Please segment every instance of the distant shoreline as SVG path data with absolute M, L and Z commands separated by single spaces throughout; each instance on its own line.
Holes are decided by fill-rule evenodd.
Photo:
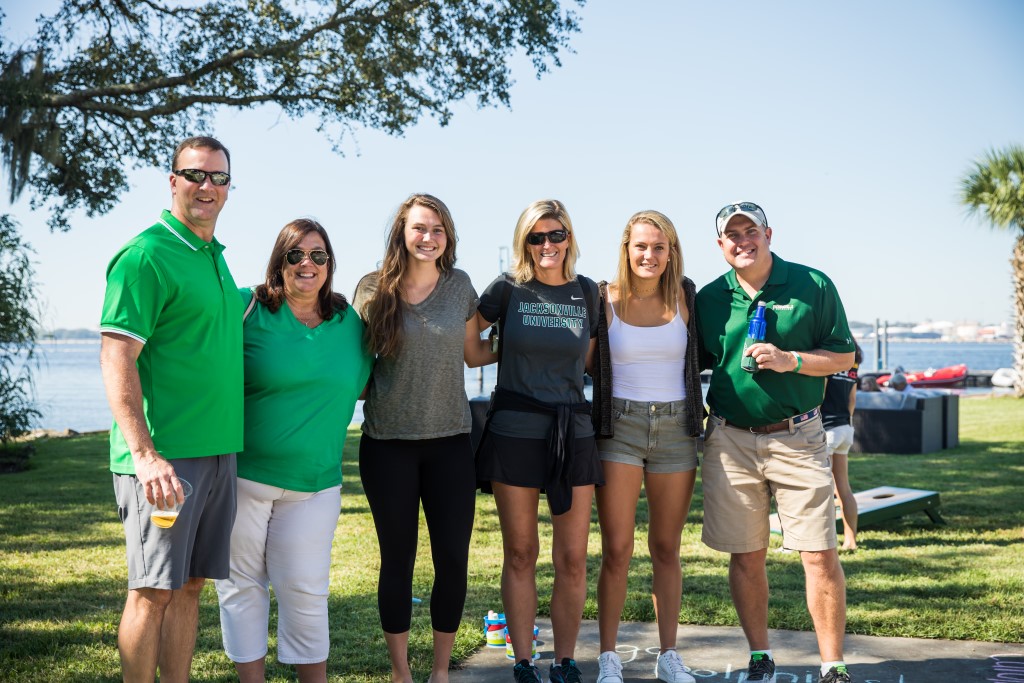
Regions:
M 101 339 L 101 332 L 98 330 L 80 329 L 57 329 L 52 331 L 40 334 L 37 339 L 38 343 L 49 342 L 95 341 Z
M 87 344 L 101 342 L 101 336 L 98 332 L 95 337 L 57 338 L 46 338 L 38 339 L 36 343 L 49 345 L 60 344 Z
M 59 328 L 38 336 L 37 343 L 95 342 L 101 339 L 101 330 L 82 328 L 73 329 Z M 979 343 L 988 344 L 1012 344 L 1015 340 L 1007 338 L 948 339 L 940 338 L 931 338 L 909 337 L 901 335 L 893 335 L 888 337 L 888 343 L 909 343 L 934 344 L 938 343 L 957 344 Z M 855 333 L 855 339 L 863 345 L 874 344 L 877 340 L 873 337 L 862 336 L 858 338 Z
M 896 337 L 889 337 L 888 342 L 893 343 L 936 344 L 970 344 L 974 343 L 991 344 L 1013 344 L 1013 339 L 957 339 L 953 340 L 947 339 L 927 339 Z M 38 339 L 36 343 L 43 344 L 68 343 L 85 343 L 96 342 L 101 339 L 101 332 L 95 331 L 74 330 L 75 336 L 64 337 L 47 335 Z M 874 344 L 875 338 L 857 338 L 859 344 Z
M 926 339 L 895 337 L 889 337 L 888 343 L 910 343 L 933 344 L 971 344 L 975 343 L 988 344 L 1012 344 L 1014 340 L 1008 339 L 957 339 L 953 340 L 947 339 Z M 855 340 L 862 344 L 869 343 L 873 345 L 876 339 L 872 338 L 868 339 L 860 338 Z

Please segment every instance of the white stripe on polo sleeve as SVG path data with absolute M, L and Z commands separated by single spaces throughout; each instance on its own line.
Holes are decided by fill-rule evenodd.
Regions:
M 126 336 L 143 344 L 147 343 L 148 339 L 139 335 L 136 333 L 122 328 L 110 325 L 100 325 L 100 332 L 110 332 Z

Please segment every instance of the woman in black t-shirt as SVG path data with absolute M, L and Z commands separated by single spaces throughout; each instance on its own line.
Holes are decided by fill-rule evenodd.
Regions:
M 566 207 L 556 200 L 545 200 L 532 203 L 520 216 L 514 235 L 514 260 L 512 272 L 495 280 L 482 295 L 478 315 L 485 322 L 500 321 L 500 366 L 487 426 L 477 453 L 477 475 L 485 490 L 493 490 L 501 524 L 504 552 L 502 593 L 509 633 L 515 655 L 515 680 L 531 682 L 543 680 L 531 661 L 532 633 L 537 607 L 536 566 L 539 552 L 538 511 L 540 492 L 546 492 L 551 513 L 555 578 L 550 602 L 555 654 L 549 675 L 552 683 L 581 681 L 574 655 L 586 593 L 586 561 L 591 505 L 595 485 L 604 484 L 588 404 L 582 390 L 586 361 L 595 348 L 597 284 L 576 274 L 573 267 L 579 252 Z

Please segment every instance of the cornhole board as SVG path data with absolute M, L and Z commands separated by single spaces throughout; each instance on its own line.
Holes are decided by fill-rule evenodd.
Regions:
M 858 507 L 858 529 L 916 512 L 924 512 L 934 524 L 947 524 L 938 511 L 941 506 L 939 492 L 887 486 L 881 486 L 854 494 Z M 782 534 L 781 525 L 777 512 L 770 516 L 771 533 Z M 841 515 L 837 504 L 836 511 L 837 532 L 843 532 Z

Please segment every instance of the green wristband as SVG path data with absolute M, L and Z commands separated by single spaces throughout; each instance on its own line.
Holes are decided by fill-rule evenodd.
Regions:
M 802 367 L 802 358 L 799 353 L 793 351 L 789 352 L 796 358 L 797 364 L 795 368 L 792 372 L 799 373 Z

